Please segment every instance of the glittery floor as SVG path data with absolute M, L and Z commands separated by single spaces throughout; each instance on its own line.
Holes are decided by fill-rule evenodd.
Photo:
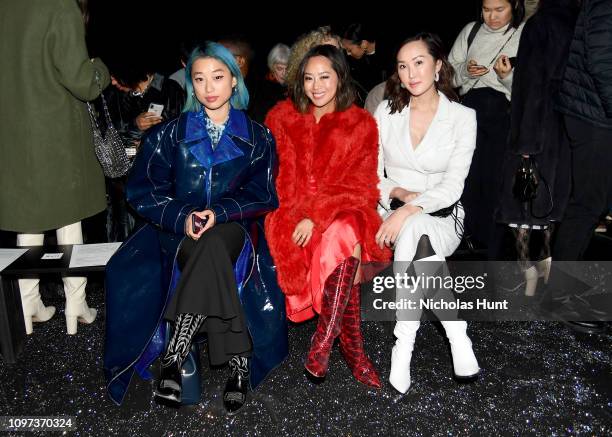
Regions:
M 226 376 L 225 369 L 203 369 L 203 396 L 201 405 L 174 410 L 157 405 L 151 398 L 152 383 L 134 378 L 124 404 L 118 408 L 106 397 L 102 369 L 104 311 L 104 298 L 100 282 L 93 281 L 88 292 L 90 305 L 99 308 L 99 317 L 93 325 L 80 325 L 77 336 L 65 336 L 62 299 L 56 293 L 47 291 L 43 296 L 48 304 L 54 303 L 61 310 L 50 322 L 35 325 L 34 335 L 28 337 L 24 353 L 16 366 L 0 363 L 0 415 L 76 416 L 77 435 L 266 435 L 369 435 L 517 435 L 612 435 L 612 351 L 610 335 L 590 336 L 574 334 L 560 324 L 539 322 L 471 323 L 469 330 L 482 370 L 480 378 L 472 384 L 460 385 L 453 380 L 450 352 L 440 327 L 429 322 L 420 328 L 412 364 L 413 385 L 407 395 L 398 395 L 388 383 L 390 355 L 392 343 L 392 323 L 369 322 L 362 324 L 368 350 L 385 383 L 381 391 L 371 390 L 357 383 L 344 363 L 337 348 L 333 350 L 327 382 L 314 387 L 302 375 L 302 360 L 315 324 L 311 322 L 290 328 L 290 357 L 250 397 L 249 405 L 236 417 L 225 415 L 220 395 Z

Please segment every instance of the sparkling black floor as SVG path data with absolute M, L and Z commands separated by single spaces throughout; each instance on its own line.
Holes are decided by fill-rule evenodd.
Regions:
M 612 350 L 610 336 L 577 336 L 559 323 L 471 323 L 469 329 L 482 370 L 480 380 L 468 385 L 459 385 L 453 380 L 450 353 L 441 329 L 435 324 L 425 322 L 419 331 L 412 366 L 413 385 L 407 395 L 398 395 L 388 383 L 392 330 L 392 324 L 370 322 L 362 324 L 368 349 L 385 382 L 382 391 L 370 390 L 355 381 L 335 347 L 327 380 L 322 386 L 313 386 L 302 375 L 302 362 L 315 324 L 311 322 L 290 328 L 290 357 L 251 396 L 249 405 L 237 417 L 226 416 L 220 396 L 227 370 L 204 367 L 202 403 L 198 406 L 174 410 L 159 406 L 152 399 L 152 382 L 134 379 L 124 404 L 118 408 L 106 397 L 102 370 L 104 302 L 101 286 L 93 281 L 89 295 L 90 304 L 99 309 L 99 317 L 93 325 L 80 325 L 77 336 L 66 336 L 62 300 L 56 293 L 46 293 L 46 302 L 56 304 L 60 310 L 50 322 L 35 325 L 34 335 L 28 337 L 24 353 L 18 364 L 10 366 L 0 362 L 0 415 L 76 415 L 78 435 L 266 435 L 382 435 L 592 435 L 597 436 L 612 435 Z
M 42 290 L 45 303 L 58 306 L 58 312 L 50 322 L 34 325 L 34 334 L 28 337 L 23 354 L 16 365 L 7 365 L 0 359 L 0 416 L 14 415 L 76 416 L 78 435 L 112 436 L 203 435 L 275 436 L 280 435 L 303 436 L 452 435 L 497 436 L 551 435 L 612 436 L 612 337 L 609 331 L 601 337 L 574 333 L 559 323 L 537 322 L 470 322 L 469 331 L 482 372 L 478 381 L 467 385 L 459 385 L 453 380 L 450 351 L 440 326 L 429 322 L 424 323 L 419 331 L 411 369 L 413 384 L 408 394 L 401 396 L 388 384 L 390 356 L 393 340 L 391 323 L 365 322 L 363 326 L 367 350 L 380 371 L 384 385 L 381 391 L 368 389 L 355 381 L 335 347 L 327 380 L 322 386 L 313 386 L 304 378 L 302 364 L 315 324 L 311 322 L 289 328 L 290 357 L 250 396 L 250 402 L 239 415 L 232 417 L 225 415 L 220 394 L 226 380 L 226 369 L 209 369 L 203 352 L 203 396 L 201 405 L 174 410 L 157 405 L 152 399 L 153 381 L 141 381 L 135 376 L 123 406 L 117 407 L 106 397 L 102 368 L 104 312 L 104 296 L 100 280 L 93 279 L 88 291 L 90 305 L 99 309 L 98 318 L 93 325 L 80 325 L 77 336 L 66 336 L 62 297 L 50 287 Z M 592 260 L 610 259 L 612 240 L 610 234 L 593 240 L 587 257 Z

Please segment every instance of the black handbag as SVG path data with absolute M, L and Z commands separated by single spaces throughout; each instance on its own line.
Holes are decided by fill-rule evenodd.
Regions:
M 522 157 L 516 172 L 512 189 L 513 195 L 523 206 L 527 212 L 527 209 L 533 218 L 544 219 L 552 212 L 554 205 L 550 189 L 546 181 L 540 173 L 535 160 L 530 156 L 526 157 Z M 547 191 L 549 198 L 550 207 L 544 215 L 538 216 L 533 213 L 533 202 L 538 196 L 538 188 L 541 181 Z
M 514 196 L 519 202 L 524 203 L 530 202 L 537 197 L 538 180 L 536 176 L 535 162 L 533 161 L 531 157 L 522 157 L 516 172 L 512 191 Z

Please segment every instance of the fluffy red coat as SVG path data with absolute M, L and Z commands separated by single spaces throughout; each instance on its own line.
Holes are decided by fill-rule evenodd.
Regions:
M 289 99 L 276 105 L 267 116 L 266 123 L 275 137 L 280 165 L 276 183 L 280 205 L 278 209 L 267 216 L 265 224 L 266 235 L 277 269 L 279 285 L 287 296 L 301 293 L 307 278 L 308 267 L 291 237 L 298 222 L 307 216 L 315 223 L 314 233 L 324 231 L 339 213 L 346 211 L 356 213 L 362 234 L 362 260 L 385 261 L 390 258 L 390 252 L 379 248 L 375 243 L 375 235 L 381 223 L 376 207 L 379 198 L 377 169 L 378 149 L 378 132 L 375 120 L 368 112 L 355 106 L 343 111 L 324 115 L 317 124 L 313 115 L 299 113 Z M 314 195 L 308 193 L 306 185 L 311 177 L 316 181 L 317 191 Z M 287 308 L 288 315 L 292 314 L 292 308 Z

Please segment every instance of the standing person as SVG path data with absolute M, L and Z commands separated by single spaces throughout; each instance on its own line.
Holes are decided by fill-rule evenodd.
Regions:
M 342 47 L 346 52 L 349 57 L 349 64 L 351 67 L 351 73 L 357 85 L 357 89 L 359 100 L 363 107 L 368 94 L 374 87 L 387 79 L 386 59 L 390 57 L 388 53 L 383 53 L 381 43 L 377 42 L 377 38 L 374 29 L 364 23 L 351 23 L 344 31 L 341 36 Z
M 134 233 L 112 258 L 107 267 L 107 320 L 105 366 L 109 392 L 114 402 L 121 403 L 134 369 L 148 377 L 147 367 L 160 355 L 161 374 L 154 393 L 157 401 L 178 406 L 183 400 L 182 369 L 197 332 L 207 332 L 209 357 L 212 365 L 229 364 L 229 375 L 223 394 L 223 403 L 229 413 L 236 413 L 246 402 L 249 385 L 255 387 L 287 354 L 287 330 L 282 295 L 279 291 L 263 231 L 263 216 L 278 206 L 273 176 L 276 160 L 274 140 L 268 130 L 249 119 L 243 111 L 248 105 L 248 93 L 236 61 L 230 52 L 220 44 L 210 42 L 194 51 L 186 67 L 188 99 L 181 117 L 152 128 L 145 137 L 127 183 L 127 200 L 148 223 Z M 162 323 L 163 318 L 174 322 L 174 330 L 164 348 L 165 330 Z
M 574 30 L 578 8 L 578 0 L 541 0 L 536 14 L 525 24 L 520 41 L 512 88 L 511 123 L 510 138 L 503 171 L 502 191 L 497 216 L 498 221 L 511 226 L 515 234 L 517 251 L 521 268 L 524 272 L 526 283 L 525 294 L 533 297 L 540 276 L 547 282 L 551 264 L 550 244 L 555 224 L 562 220 L 570 190 L 569 145 L 561 115 L 554 110 L 554 103 L 560 88 Z M 528 202 L 523 202 L 516 198 L 513 192 L 518 167 L 533 171 L 539 183 L 536 198 Z M 543 242 L 539 254 L 535 257 L 538 263 L 531 263 L 530 244 L 532 229 L 543 232 Z
M 266 218 L 266 229 L 281 288 L 285 294 L 288 316 L 291 321 L 301 322 L 320 314 L 305 364 L 307 375 L 317 383 L 325 376 L 334 339 L 340 336 L 340 349 L 354 375 L 361 383 L 377 388 L 381 386 L 376 369 L 365 353 L 360 325 L 360 262 L 384 260 L 388 254 L 374 244 L 374 235 L 381 221 L 375 210 L 378 197 L 376 167 L 377 132 L 374 120 L 366 111 L 353 105 L 355 96 L 346 59 L 340 50 L 330 45 L 318 45 L 309 50 L 300 63 L 291 99 L 281 102 L 271 110 L 266 120 L 277 141 L 280 165 L 277 183 L 280 207 Z
M 461 88 L 462 104 L 476 110 L 478 129 L 476 148 L 462 198 L 466 216 L 465 223 L 466 233 L 488 248 L 489 259 L 498 259 L 503 229 L 495 226 L 494 211 L 498 201 L 501 178 L 500 177 L 510 124 L 510 107 L 513 73 L 513 67 L 523 25 L 524 9 L 522 0 L 482 0 L 481 16 L 478 21 L 467 24 L 457 38 L 449 55 L 449 61 L 455 70 L 454 85 Z
M 589 244 L 600 215 L 607 210 L 612 201 L 612 104 L 612 0 L 583 0 L 570 49 L 565 73 L 561 87 L 557 109 L 563 114 L 570 143 L 571 157 L 572 192 L 553 249 L 553 259 L 564 261 L 581 260 Z M 574 322 L 587 329 L 600 330 L 603 324 L 594 322 Z
M 13 61 L 0 70 L 0 185 L 0 229 L 17 232 L 17 246 L 39 246 L 43 244 L 43 231 L 56 229 L 58 244 L 83 244 L 81 221 L 105 209 L 104 177 L 95 156 L 88 112 L 85 102 L 95 99 L 110 80 L 108 70 L 99 59 L 90 59 L 86 48 L 83 16 L 75 0 L 35 0 L 31 1 L 7 0 L 0 3 L 0 53 L 3 59 Z M 77 321 L 92 323 L 96 316 L 96 310 L 88 307 L 85 299 L 86 277 L 64 277 L 63 281 L 66 300 L 65 314 L 68 334 L 77 334 Z M 53 316 L 55 307 L 45 307 L 40 298 L 38 279 L 20 279 L 19 284 L 27 334 L 32 333 L 32 322 L 44 322 Z
M 474 111 L 459 104 L 452 85 L 453 69 L 447 60 L 439 36 L 428 33 L 421 33 L 404 41 L 397 54 L 397 69 L 388 81 L 387 88 L 389 99 L 382 102 L 375 113 L 380 133 L 379 169 L 381 204 L 385 210 L 384 221 L 376 235 L 377 243 L 381 246 L 393 247 L 395 266 L 399 266 L 398 262 L 435 261 L 439 265 L 459 247 L 464 214 L 459 201 L 469 169 L 476 142 L 476 117 Z M 398 311 L 394 334 L 398 338 L 392 350 L 390 384 L 403 394 L 411 385 L 410 366 L 412 352 L 420 322 L 421 310 L 404 312 Z M 473 378 L 479 373 L 479 367 L 466 331 L 468 324 L 464 321 L 440 317 L 450 343 L 455 375 L 459 378 Z M 428 274 L 422 262 L 412 263 L 417 276 Z M 423 292 L 423 287 L 417 286 L 411 293 L 417 303 Z M 403 300 L 398 291 L 398 303 Z M 393 206 L 399 201 L 401 206 Z

